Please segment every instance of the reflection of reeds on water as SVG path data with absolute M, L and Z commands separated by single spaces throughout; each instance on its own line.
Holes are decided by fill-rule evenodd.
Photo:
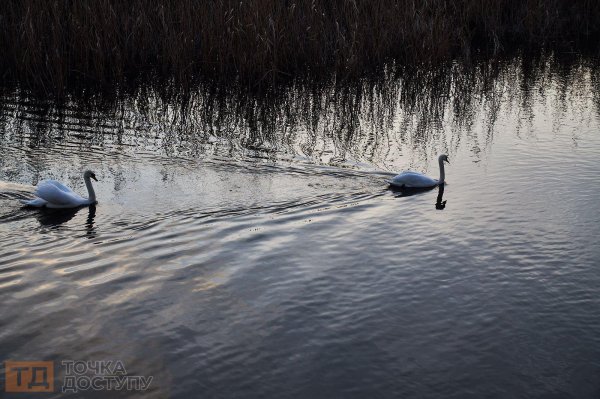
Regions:
M 342 84 L 336 82 L 296 83 L 267 93 L 253 94 L 218 85 L 203 85 L 193 92 L 166 88 L 160 91 L 144 86 L 122 96 L 67 100 L 63 103 L 41 103 L 17 93 L 5 94 L 0 115 L 0 130 L 5 142 L 15 143 L 15 147 L 41 152 L 69 141 L 71 149 L 77 146 L 85 150 L 125 152 L 130 148 L 161 154 L 196 158 L 202 155 L 231 158 L 308 159 L 315 162 L 348 167 L 364 162 L 393 170 L 394 161 L 403 156 L 402 150 L 408 148 L 415 159 L 424 160 L 443 151 L 452 153 L 461 141 L 467 141 L 472 148 L 483 151 L 490 145 L 496 129 L 495 124 L 503 107 L 518 108 L 520 116 L 534 115 L 536 102 L 554 101 L 553 107 L 559 111 L 580 104 L 582 109 L 591 101 L 600 110 L 600 74 L 593 64 L 581 57 L 560 58 L 555 55 L 532 56 L 521 54 L 507 59 L 474 63 L 470 68 L 458 63 L 420 69 L 388 70 L 373 78 Z

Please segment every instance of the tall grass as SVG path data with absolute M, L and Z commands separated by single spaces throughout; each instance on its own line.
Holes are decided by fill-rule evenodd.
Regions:
M 301 76 L 321 77 L 333 73 L 339 79 L 361 76 L 386 64 L 405 65 L 436 64 L 457 57 L 467 60 L 479 53 L 497 54 L 515 46 L 542 47 L 558 47 L 569 50 L 596 43 L 600 35 L 600 2 L 593 0 L 226 0 L 182 0 L 170 2 L 155 0 L 80 0 L 3 0 L 0 4 L 0 75 L 5 84 L 14 84 L 46 93 L 61 93 L 66 87 L 74 85 L 102 87 L 107 89 L 137 81 L 167 81 L 186 87 L 201 79 L 235 82 L 256 87 Z

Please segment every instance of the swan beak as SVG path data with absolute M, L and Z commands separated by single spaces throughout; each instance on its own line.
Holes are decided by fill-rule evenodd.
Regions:
M 94 176 L 96 175 L 91 175 L 90 177 L 95 181 L 97 182 L 98 181 L 96 177 Z
M 445 159 L 445 162 L 449 164 L 450 164 L 449 160 L 447 159 Z

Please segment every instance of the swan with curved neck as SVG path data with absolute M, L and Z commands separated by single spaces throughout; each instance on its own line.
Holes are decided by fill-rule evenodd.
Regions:
M 402 188 L 430 188 L 445 182 L 445 173 L 444 162 L 449 163 L 447 155 L 443 154 L 438 157 L 440 172 L 440 178 L 438 180 L 417 172 L 407 171 L 402 173 L 387 181 L 391 186 Z
M 73 208 L 90 205 L 96 203 L 96 195 L 90 179 L 97 181 L 95 174 L 91 170 L 86 170 L 83 175 L 84 180 L 88 193 L 88 198 L 81 197 L 68 187 L 55 180 L 45 180 L 39 183 L 35 191 L 36 198 L 26 201 L 21 201 L 24 205 L 34 207 L 61 208 Z

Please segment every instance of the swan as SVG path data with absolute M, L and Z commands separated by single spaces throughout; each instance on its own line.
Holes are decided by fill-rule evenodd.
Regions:
M 94 204 L 97 202 L 94 190 L 90 179 L 97 181 L 95 174 L 91 170 L 86 170 L 83 175 L 84 180 L 88 191 L 88 198 L 83 198 L 66 186 L 59 182 L 54 180 L 45 180 L 39 183 L 34 193 L 36 198 L 29 200 L 21 200 L 24 205 L 32 207 L 63 208 L 74 208 Z
M 450 163 L 449 162 L 447 155 L 443 154 L 438 157 L 438 159 L 440 170 L 440 178 L 438 180 L 417 172 L 407 171 L 404 172 L 387 181 L 391 186 L 402 188 L 429 188 L 444 183 L 445 173 L 444 166 L 444 162 Z

